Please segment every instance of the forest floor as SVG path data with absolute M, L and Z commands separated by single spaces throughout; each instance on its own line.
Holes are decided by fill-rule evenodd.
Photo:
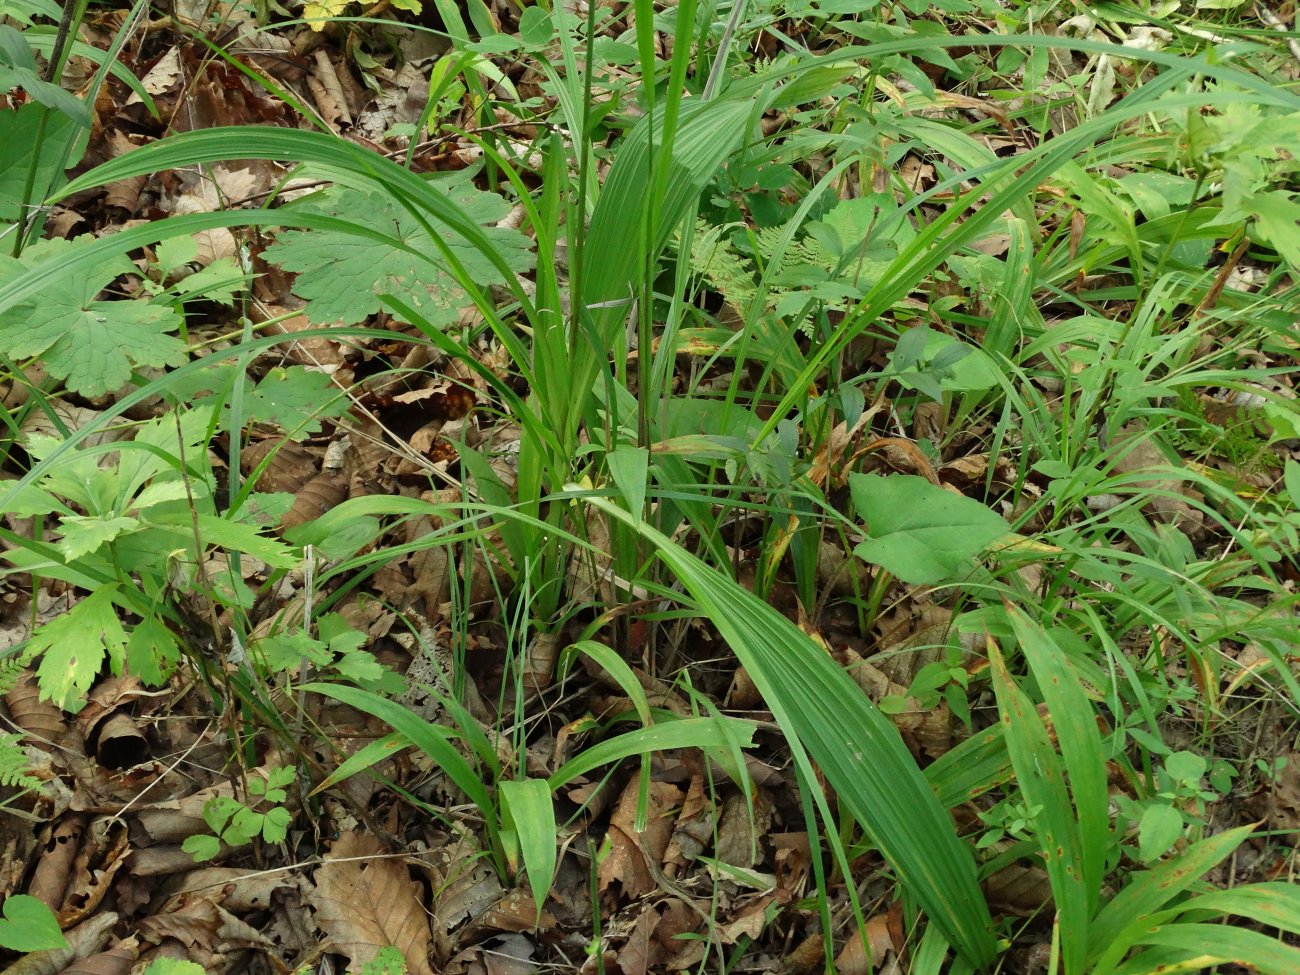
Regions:
M 502 0 L 108 3 L 0 1 L 0 585 L 0 953 L 9 973 L 582 973 L 1043 972 L 1300 971 L 1300 897 L 1291 886 L 1300 818 L 1300 410 L 1300 39 L 1297 4 L 947 0 L 935 5 L 832 0 L 525 6 Z

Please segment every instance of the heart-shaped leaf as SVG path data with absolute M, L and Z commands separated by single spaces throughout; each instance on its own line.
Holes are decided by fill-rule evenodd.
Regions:
M 26 895 L 14 895 L 4 900 L 3 909 L 4 918 L 0 922 L 0 946 L 12 951 L 24 953 L 65 948 L 66 942 L 54 914 L 43 902 L 34 897 Z

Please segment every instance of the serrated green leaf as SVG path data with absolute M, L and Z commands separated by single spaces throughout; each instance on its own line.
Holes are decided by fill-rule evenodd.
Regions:
M 0 315 L 0 351 L 16 359 L 40 358 L 44 368 L 78 394 L 94 397 L 116 390 L 128 382 L 133 367 L 140 365 L 159 367 L 184 363 L 187 351 L 184 343 L 167 333 L 178 329 L 182 320 L 168 307 L 140 301 L 100 301 L 95 297 L 123 268 L 123 260 L 113 260 L 57 289 L 47 290 L 38 301 L 18 306 Z M 79 242 L 58 240 L 27 249 L 22 260 L 7 260 L 0 264 L 0 282 L 17 276 L 35 263 L 76 249 Z
M 120 674 L 128 638 L 117 616 L 112 597 L 115 586 L 102 587 L 61 615 L 41 626 L 34 632 L 27 649 L 28 656 L 42 656 L 37 674 L 42 698 L 50 700 L 68 710 L 77 710 L 85 701 L 78 702 L 96 678 L 107 654 L 114 672 Z
M 312 31 L 322 31 L 328 19 L 339 16 L 353 0 L 307 0 L 302 9 L 302 17 L 310 24 Z
M 183 454 L 191 463 L 191 482 L 196 494 L 206 496 L 209 485 L 197 486 L 198 475 L 211 473 L 195 467 L 194 459 L 206 456 L 205 448 L 211 422 L 211 412 L 200 404 L 178 412 L 170 412 L 137 428 L 133 440 L 124 444 L 117 463 L 117 476 L 120 480 L 117 497 L 123 506 L 135 498 L 147 482 L 160 474 L 167 475 L 180 470 L 180 458 Z
M 306 312 L 313 323 L 356 323 L 381 310 L 381 295 L 392 294 L 404 300 L 436 326 L 452 324 L 468 298 L 447 270 L 437 245 L 412 216 L 378 195 L 355 190 L 345 190 L 316 198 L 302 206 L 314 212 L 357 219 L 364 216 L 369 225 L 413 249 L 416 253 L 349 234 L 322 230 L 294 230 L 282 232 L 264 255 L 268 260 L 298 274 L 293 291 L 309 302 Z M 479 284 L 504 283 L 495 267 L 460 235 L 435 221 L 434 229 Z M 508 205 L 498 196 L 462 186 L 447 191 L 472 219 L 491 225 L 508 211 Z M 514 272 L 528 270 L 532 262 L 528 240 L 516 230 L 486 226 L 483 232 Z
M 1255 218 L 1256 226 L 1265 240 L 1295 269 L 1300 269 L 1300 203 L 1281 190 L 1261 194 L 1252 201 L 1251 210 Z
M 14 517 L 28 517 L 69 510 L 64 504 L 48 492 L 33 484 L 29 484 L 20 488 L 14 497 L 5 504 L 5 514 Z
M 206 496 L 208 487 L 200 481 L 185 482 L 180 480 L 154 482 L 148 485 L 130 502 L 130 508 L 142 511 L 160 504 L 197 497 Z
M 854 549 L 857 557 L 880 565 L 905 582 L 920 585 L 934 584 L 953 578 L 971 557 L 1011 530 L 1005 521 L 982 504 L 934 485 L 922 477 L 906 475 L 887 476 L 852 474 L 849 480 L 856 511 L 866 521 L 869 538 Z
M 227 306 L 232 305 L 238 292 L 245 286 L 249 278 L 231 258 L 221 258 L 184 277 L 167 290 L 166 297 L 172 301 L 187 301 L 200 298 Z
M 311 371 L 302 366 L 275 367 L 264 376 L 250 396 L 246 397 L 244 405 L 250 419 L 275 424 L 295 439 L 302 440 L 321 431 L 320 418 L 340 416 L 347 412 L 350 403 L 343 391 L 324 373 Z
M 271 635 L 257 642 L 257 649 L 264 656 L 266 666 L 274 673 L 287 672 L 300 665 L 304 659 L 318 667 L 330 663 L 331 657 L 322 643 L 301 630 L 290 633 L 283 633 Z
M 83 556 L 93 553 L 108 542 L 127 532 L 138 530 L 141 526 L 137 519 L 128 517 L 102 518 L 91 516 L 68 515 L 61 519 L 60 528 L 64 537 L 54 544 L 65 560 L 70 563 Z
M 126 648 L 126 661 L 131 672 L 147 685 L 160 686 L 181 658 L 180 648 L 173 634 L 156 616 L 145 616 L 132 630 Z
M 238 551 L 252 556 L 274 568 L 293 568 L 300 559 L 292 548 L 276 540 L 260 534 L 255 526 L 208 514 L 197 514 L 196 526 L 201 538 L 207 542 L 231 551 Z
M 182 266 L 194 261 L 198 255 L 198 245 L 193 236 L 177 236 L 159 242 L 154 249 L 155 258 L 159 270 L 165 278 Z
M 350 406 L 348 399 L 326 374 L 299 365 L 272 368 L 255 387 L 245 390 L 241 406 L 243 424 L 256 423 L 277 425 L 295 440 L 303 440 L 321 431 L 321 419 L 342 416 Z M 187 401 L 220 403 L 223 419 L 228 425 L 230 392 L 236 381 L 243 382 L 242 367 L 233 363 L 222 363 L 206 368 L 177 381 L 172 388 L 172 394 Z

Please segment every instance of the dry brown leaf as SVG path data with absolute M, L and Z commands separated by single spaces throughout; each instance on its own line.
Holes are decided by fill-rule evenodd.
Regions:
M 300 882 L 298 878 L 280 871 L 251 873 L 244 868 L 203 867 L 172 878 L 161 887 L 161 892 L 169 896 L 185 893 L 202 894 L 214 889 L 224 889 L 223 906 L 234 912 L 268 909 L 276 892 L 298 887 Z M 187 854 L 192 867 L 194 857 Z
M 613 569 L 610 557 L 606 554 L 610 548 L 610 537 L 608 527 L 603 516 L 593 507 L 587 507 L 586 538 L 593 549 L 582 549 L 569 563 L 567 583 L 571 598 L 575 603 L 592 602 L 601 606 L 614 605 L 616 601 L 613 586 Z
M 454 843 L 444 843 L 430 852 L 424 862 L 430 871 L 433 887 L 437 892 L 434 908 L 434 929 L 439 938 L 445 938 L 447 932 L 468 920 L 472 922 L 502 898 L 504 891 L 495 872 L 486 862 L 477 838 L 467 830 L 459 829 Z
M 535 635 L 527 650 L 521 669 L 525 699 L 530 700 L 550 686 L 561 646 L 564 641 L 564 630 L 556 630 L 551 632 L 540 632 Z
M 1291 752 L 1282 756 L 1285 760 L 1279 777 L 1270 789 L 1265 789 L 1251 804 L 1254 814 L 1266 819 L 1270 828 L 1291 834 L 1293 844 L 1296 830 L 1300 830 L 1300 752 Z
M 1048 875 L 1042 867 L 1012 863 L 991 875 L 982 885 L 991 906 L 1000 911 L 1026 917 L 1037 914 L 1050 906 L 1053 900 Z
M 316 922 L 331 939 L 334 949 L 348 958 L 355 970 L 373 960 L 380 949 L 392 945 L 402 952 L 410 975 L 434 975 L 428 957 L 430 938 L 429 922 L 422 903 L 421 886 L 410 878 L 405 862 L 384 857 L 377 838 L 355 831 L 340 835 L 316 872 L 310 900 L 316 911 Z
M 66 928 L 77 924 L 92 915 L 108 894 L 116 875 L 126 863 L 130 850 L 126 826 L 119 818 L 101 817 L 92 822 L 85 832 L 68 876 L 61 904 L 56 912 L 61 927 Z
M 88 956 L 62 969 L 59 975 L 126 975 L 131 972 L 139 956 L 139 941 L 133 936 L 119 941 L 110 948 Z
M 538 947 L 533 939 L 518 933 L 507 932 L 490 938 L 483 943 L 461 953 L 446 969 L 448 975 L 462 972 L 466 975 L 530 975 L 541 967 L 533 959 Z
M 788 954 L 784 960 L 784 971 L 790 975 L 809 975 L 814 971 L 821 968 L 824 958 L 824 945 L 823 936 L 819 933 L 812 933 L 805 937 L 793 951 Z
M 324 48 L 318 48 L 315 53 L 315 69 L 307 79 L 321 117 L 337 131 L 339 127 L 347 127 L 352 125 L 352 117 L 337 69 Z
M 52 911 L 58 911 L 63 903 L 76 857 L 86 831 L 89 818 L 83 814 L 72 814 L 65 817 L 49 831 L 48 837 L 42 842 L 43 850 L 26 893 L 45 903 Z
M 281 518 L 281 527 L 285 529 L 297 526 L 316 519 L 342 502 L 347 497 L 348 489 L 346 480 L 340 475 L 328 472 L 317 475 L 306 482 L 298 491 L 291 509 Z
M 1148 508 L 1154 518 L 1161 522 L 1174 525 L 1185 534 L 1195 536 L 1201 531 L 1204 515 L 1181 498 L 1190 496 L 1183 480 L 1176 476 L 1175 465 L 1138 424 L 1130 424 L 1123 429 L 1114 446 L 1119 452 L 1113 467 L 1114 473 L 1128 475 L 1147 475 L 1141 478 L 1126 477 L 1125 482 L 1131 488 L 1136 486 L 1153 492 Z
M 683 804 L 674 826 L 671 840 L 665 852 L 664 863 L 678 868 L 678 873 L 707 849 L 712 840 L 717 818 L 715 809 L 705 789 L 703 776 L 697 774 L 691 778 Z
M 126 215 L 135 216 L 141 192 L 148 180 L 147 173 L 110 183 L 105 186 L 105 205 L 125 211 Z M 109 158 L 116 158 L 136 148 L 130 136 L 119 130 L 115 129 L 108 133 L 107 144 Z
M 893 681 L 905 687 L 910 685 L 919 670 L 928 664 L 943 660 L 946 653 L 952 616 L 951 611 L 932 601 L 909 602 L 891 612 L 882 613 L 877 625 L 879 630 L 878 652 L 872 656 L 871 662 Z
M 240 467 L 243 474 L 249 477 L 265 463 L 255 483 L 258 490 L 270 493 L 297 493 L 315 474 L 319 467 L 317 459 L 302 445 L 292 441 L 266 439 L 248 445 L 240 451 Z
M 898 437 L 884 437 L 873 440 L 856 451 L 850 458 L 846 466 L 851 469 L 856 461 L 865 455 L 878 452 L 882 455 L 891 469 L 902 472 L 922 476 L 934 484 L 939 484 L 937 476 L 927 457 L 912 441 Z
M 618 963 L 624 975 L 646 975 L 657 963 L 662 952 L 660 944 L 652 939 L 660 919 L 658 913 L 652 905 L 646 905 L 640 912 L 627 935 L 624 944 L 617 954 Z
M 538 918 L 536 906 L 530 893 L 520 888 L 507 892 L 462 930 L 462 938 L 466 941 L 477 941 L 489 934 L 504 932 L 516 933 L 537 930 L 545 931 L 556 927 L 556 917 L 544 909 Z
M 718 827 L 715 855 L 723 863 L 744 868 L 752 867 L 762 860 L 762 845 L 759 840 L 766 837 L 770 831 L 773 815 L 771 798 L 762 790 L 756 790 L 753 796 L 752 818 L 744 797 L 738 794 L 730 795 L 724 803 Z
M 899 946 L 894 941 L 889 914 L 884 912 L 867 919 L 864 932 L 852 931 L 847 938 L 844 946 L 835 959 L 837 975 L 872 975 Z
M 341 369 L 347 359 L 343 345 L 339 342 L 326 338 L 315 337 L 294 339 L 282 347 L 294 361 L 309 366 L 321 368 L 342 383 L 346 370 Z M 318 324 L 312 324 L 304 313 L 293 314 L 290 309 L 278 304 L 255 302 L 250 310 L 250 318 L 257 324 L 265 323 L 265 331 L 270 334 L 292 336 L 299 332 L 324 327 Z
M 26 670 L 5 695 L 5 701 L 10 717 L 16 725 L 29 735 L 27 740 L 40 747 L 48 749 L 54 747 L 74 749 L 84 755 L 84 746 L 80 732 L 68 723 L 68 716 L 59 708 L 48 700 L 43 700 L 34 670 Z
M 624 790 L 612 814 L 608 838 L 612 847 L 598 870 L 598 883 L 601 890 L 608 891 L 614 883 L 620 884 L 625 898 L 632 901 L 659 888 L 656 875 L 660 870 L 672 833 L 672 824 L 666 814 L 682 802 L 683 792 L 670 783 L 651 782 L 649 786 L 647 828 L 643 833 L 634 829 L 641 782 L 635 779 Z

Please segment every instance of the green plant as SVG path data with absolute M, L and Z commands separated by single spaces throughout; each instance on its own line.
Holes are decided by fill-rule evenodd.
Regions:
M 40 788 L 40 781 L 30 774 L 29 758 L 22 744 L 22 736 L 17 734 L 1 734 L 0 739 L 0 786 L 28 790 Z
M 195 963 L 173 958 L 162 957 L 153 960 L 145 970 L 146 975 L 199 975 L 204 969 Z
M 247 777 L 245 785 L 250 805 L 232 796 L 214 796 L 205 803 L 203 816 L 212 833 L 189 836 L 181 846 L 199 862 L 212 859 L 221 852 L 222 844 L 232 847 L 245 845 L 258 838 L 267 843 L 278 843 L 284 840 L 292 817 L 290 811 L 281 805 L 287 797 L 286 787 L 294 782 L 296 770 L 287 766 L 255 772 Z
M 1132 874 L 1118 894 L 1102 904 L 1104 868 L 1115 840 L 1107 811 L 1105 751 L 1094 709 L 1064 649 L 1041 627 L 1008 607 L 1007 620 L 1055 723 L 1059 754 L 1030 698 L 1011 679 L 1003 654 L 993 642 L 989 643 L 995 690 L 1007 732 L 1007 746 L 1023 795 L 1038 810 L 1032 818 L 1035 838 L 1051 883 L 1057 913 L 1053 931 L 1053 957 L 1059 956 L 1062 972 L 1108 975 L 1113 972 L 1155 971 L 1160 965 L 1190 963 L 1200 967 L 1233 961 L 1278 974 L 1300 963 L 1300 951 L 1246 929 L 1206 925 L 1204 920 L 1248 912 L 1253 897 L 1288 931 L 1300 929 L 1300 895 L 1288 885 L 1256 884 L 1237 889 L 1238 897 L 1222 897 L 1220 892 L 1182 898 L 1202 874 L 1231 853 L 1254 827 L 1243 827 L 1199 842 L 1173 858 Z M 1183 815 L 1171 809 L 1179 820 L 1172 830 L 1163 821 L 1163 812 L 1139 827 L 1142 859 L 1155 860 L 1183 830 Z M 1188 753 L 1176 753 L 1172 771 L 1165 767 L 1175 799 L 1193 789 L 1198 800 L 1205 761 Z M 1123 962 L 1135 948 L 1139 954 Z
M 1149 761 L 1167 711 L 1188 704 L 1190 684 L 1169 677 L 1155 634 L 1173 634 L 1189 667 L 1217 689 L 1215 643 L 1234 633 L 1258 641 L 1287 685 L 1288 599 L 1273 570 L 1286 548 L 1263 541 L 1271 528 L 1294 535 L 1292 511 L 1257 510 L 1229 486 L 1181 469 L 1151 414 L 1211 383 L 1246 383 L 1226 357 L 1272 327 L 1272 349 L 1286 350 L 1287 289 L 1253 299 L 1230 294 L 1203 265 L 1217 239 L 1242 232 L 1294 262 L 1294 242 L 1273 217 L 1292 213 L 1291 161 L 1268 129 L 1291 130 L 1298 99 L 1219 51 L 1135 51 L 1093 38 L 950 36 L 915 5 L 878 24 L 816 3 L 793 11 L 836 42 L 829 56 L 788 55 L 745 71 L 727 70 L 740 38 L 779 23 L 779 8 L 736 4 L 722 23 L 690 3 L 660 12 L 641 0 L 634 40 L 599 45 L 594 23 L 530 7 L 520 15 L 520 38 L 501 39 L 479 3 L 468 6 L 475 42 L 455 4 L 436 4 L 452 41 L 414 132 L 447 130 L 462 87 L 485 113 L 509 82 L 483 52 L 532 51 L 562 123 L 521 152 L 482 134 L 483 172 L 429 179 L 401 166 L 324 133 L 228 128 L 170 137 L 101 166 L 51 194 L 62 170 L 37 152 L 40 181 L 15 212 L 133 175 L 236 158 L 294 160 L 335 187 L 282 207 L 175 218 L 102 240 L 34 244 L 0 272 L 0 352 L 54 361 L 66 390 L 89 395 L 135 384 L 99 421 L 57 439 L 27 439 L 32 465 L 0 495 L 0 509 L 44 517 L 54 541 L 12 538 L 11 563 L 93 592 L 66 618 L 38 629 L 22 658 L 41 657 L 44 690 L 71 707 L 106 659 L 157 680 L 178 655 L 185 619 L 172 594 L 194 580 L 238 620 L 254 605 L 242 579 L 197 568 L 211 554 L 257 556 L 276 574 L 322 553 L 320 605 L 253 644 L 237 678 L 246 702 L 303 661 L 326 672 L 299 687 L 365 710 L 394 729 L 325 776 L 324 789 L 411 744 L 431 756 L 482 815 L 488 855 L 503 879 L 526 875 L 539 913 L 556 872 L 554 792 L 581 771 L 671 747 L 698 747 L 738 777 L 754 725 L 716 716 L 679 720 L 651 710 L 618 656 L 578 643 L 628 694 L 639 730 L 611 735 L 545 779 L 526 775 L 524 731 L 512 738 L 513 766 L 455 696 L 442 694 L 446 723 L 430 726 L 385 696 L 392 683 L 331 608 L 387 559 L 434 546 L 482 544 L 502 566 L 513 642 L 555 637 L 589 608 L 569 569 L 583 559 L 628 607 L 670 599 L 707 618 L 749 671 L 791 745 L 810 834 L 824 839 L 842 876 L 851 874 L 841 836 L 859 825 L 930 920 L 918 956 L 938 972 L 949 943 L 969 966 L 996 954 L 971 854 L 944 809 L 1002 788 L 994 825 L 1039 848 L 1054 890 L 1061 965 L 1067 973 L 1184 963 L 1193 937 L 1232 960 L 1295 959 L 1204 923 L 1262 901 L 1292 925 L 1291 898 L 1269 887 L 1223 897 L 1192 890 L 1192 881 L 1232 849 L 1212 836 L 1160 861 L 1177 805 L 1201 798 L 1187 768 L 1168 769 L 1135 814 L 1142 869 L 1106 904 L 1103 892 L 1128 836 L 1109 816 L 1105 762 Z M 314 321 L 387 313 L 474 373 L 522 433 L 516 478 L 467 446 L 460 453 L 466 500 L 439 506 L 398 497 L 356 498 L 277 541 L 262 534 L 238 460 L 245 421 L 271 422 L 300 439 L 342 404 L 316 409 L 326 384 L 301 372 L 270 373 L 253 387 L 243 366 L 277 340 L 244 338 L 228 363 L 189 363 L 149 384 L 135 367 L 183 362 L 179 291 L 140 281 L 154 299 L 129 312 L 97 296 L 128 249 L 218 226 L 280 227 L 267 256 L 292 271 Z M 820 536 L 843 533 L 872 570 L 869 616 L 895 583 L 954 594 L 956 628 L 986 635 L 1002 720 L 921 773 L 891 726 L 813 640 L 732 578 L 738 521 L 761 524 L 756 590 L 769 593 L 789 563 L 804 610 L 815 604 Z M 989 419 L 989 475 L 959 495 L 924 477 L 849 475 L 850 513 L 833 490 L 835 432 L 885 410 L 892 426 L 937 405 L 950 424 Z M 1046 131 L 1052 108 L 1071 103 L 1085 121 L 1005 161 L 985 145 L 990 126 L 935 119 L 943 98 L 917 60 L 966 79 L 1022 70 L 1059 104 L 1026 103 L 1013 114 Z M 162 390 L 197 403 L 119 445 L 89 446 L 131 404 Z M 1199 513 L 1232 554 L 1197 552 L 1178 527 L 1148 515 L 1161 504 Z M 915 678 L 911 691 L 966 701 L 967 670 L 949 659 Z M 229 509 L 216 509 L 217 479 L 203 455 L 219 434 L 230 444 Z M 42 319 L 42 299 L 75 274 L 84 278 L 71 318 Z M 635 66 L 640 82 L 595 105 L 606 57 Z M 108 373 L 91 374 L 79 338 L 125 335 Z M 889 174 L 901 152 L 933 162 L 937 175 L 924 191 Z M 1072 51 L 1095 59 L 1081 75 L 1044 82 L 1049 56 Z M 443 528 L 396 546 L 384 531 L 414 517 L 440 518 Z M 59 639 L 88 626 L 104 636 L 94 655 L 70 660 Z M 516 375 L 504 379 L 475 357 L 479 338 L 499 343 Z M 176 551 L 176 579 L 150 568 L 134 549 Z M 1166 165 L 1163 182 L 1111 177 L 1123 164 Z M 1111 107 L 1117 64 L 1137 56 L 1132 87 Z M 790 135 L 760 135 L 768 109 L 804 127 Z M 985 11 L 1005 24 L 1037 23 L 1037 8 Z M 346 280 L 312 273 L 325 254 L 342 254 Z M 655 56 L 653 26 L 673 31 L 672 59 Z M 525 233 L 491 226 L 510 206 L 522 211 Z M 695 305 L 708 288 L 729 306 L 716 317 Z M 214 807 L 215 830 L 232 830 L 240 810 Z M 938 294 L 948 272 L 975 295 Z M 521 675 L 500 710 L 525 706 Z M 1097 95 L 1081 98 L 1078 81 L 1095 73 Z M 1274 396 L 1272 423 L 1284 432 L 1286 408 Z M 874 192 L 833 203 L 853 182 Z M 42 321 L 35 338 L 18 329 L 24 315 Z M 834 927 L 822 889 L 827 957 Z M 1099 730 L 1103 707 L 1124 735 Z
M 1206 790 L 1201 784 L 1208 768 L 1204 757 L 1190 752 L 1175 752 L 1166 756 L 1153 794 L 1147 802 L 1130 804 L 1123 811 L 1127 819 L 1138 822 L 1138 844 L 1137 859 L 1143 863 L 1150 863 L 1169 851 L 1182 836 L 1189 825 L 1203 825 L 1204 802 L 1218 798 L 1217 792 Z
M 133 440 L 66 451 L 67 442 L 33 435 L 24 446 L 37 463 L 52 459 L 40 477 L 10 499 L 6 509 L 17 515 L 50 517 L 53 540 L 40 542 L 3 533 L 17 545 L 3 554 L 15 571 L 35 572 L 91 591 L 67 613 L 36 629 L 20 656 L 24 662 L 40 660 L 38 675 L 44 695 L 73 710 L 107 659 L 117 673 L 126 665 L 144 680 L 158 683 L 181 657 L 183 619 L 172 594 L 193 585 L 209 590 L 218 603 L 238 607 L 251 599 L 242 582 L 223 570 L 212 574 L 206 556 L 211 548 L 251 555 L 273 568 L 288 569 L 297 563 L 297 555 L 286 545 L 261 534 L 246 512 L 218 512 L 213 502 L 214 481 L 204 448 L 209 436 L 211 410 L 196 409 L 136 425 Z M 128 628 L 118 613 L 133 614 L 139 621 Z M 88 646 L 74 635 L 86 633 L 98 635 Z M 157 552 L 173 553 L 160 563 Z
M 407 970 L 406 961 L 400 950 L 392 946 L 385 946 L 380 948 L 373 959 L 363 965 L 355 975 L 406 975 Z
M 3 904 L 3 917 L 0 921 L 0 947 L 19 952 L 37 952 L 65 948 L 67 944 L 54 914 L 42 901 L 28 895 L 18 894 L 7 897 Z

